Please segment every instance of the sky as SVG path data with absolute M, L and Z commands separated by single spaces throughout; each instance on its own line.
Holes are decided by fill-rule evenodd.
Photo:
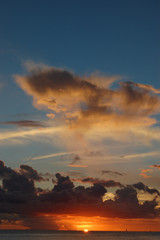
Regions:
M 159 14 L 160 2 L 156 0 L 95 0 L 91 1 L 55 0 L 35 0 L 21 1 L 1 0 L 0 6 L 0 145 L 0 229 L 42 229 L 65 230 L 118 230 L 159 231 L 160 217 L 160 117 L 160 84 L 159 77 L 160 49 Z

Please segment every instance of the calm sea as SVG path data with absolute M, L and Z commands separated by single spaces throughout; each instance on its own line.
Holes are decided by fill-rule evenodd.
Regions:
M 17 231 L 15 230 L 11 231 L 4 230 L 0 230 L 0 240 L 160 240 L 160 232 L 91 232 L 87 233 L 70 231 L 58 231 L 60 232 L 52 231 L 29 231 L 31 230 L 25 231 Z

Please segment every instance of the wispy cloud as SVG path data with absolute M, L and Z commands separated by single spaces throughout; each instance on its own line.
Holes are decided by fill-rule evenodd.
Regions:
M 160 164 L 153 164 L 155 165 L 150 165 L 150 167 L 160 169 Z
M 28 120 L 20 120 L 18 121 L 12 121 L 0 122 L 0 124 L 9 125 L 15 125 L 19 127 L 44 127 L 44 124 L 38 121 Z
M 31 138 L 43 135 L 47 135 L 48 137 L 53 134 L 55 134 L 59 132 L 63 131 L 63 127 L 62 126 L 60 127 L 53 127 L 39 128 L 27 130 L 26 129 L 24 130 L 2 130 L 0 136 L 0 141 L 3 141 L 7 140 L 8 141 L 14 139 L 19 139 L 27 138 L 31 139 Z
M 77 164 L 70 164 L 67 166 L 74 168 L 87 168 L 87 165 Z
M 124 174 L 125 173 L 121 173 L 116 171 L 104 170 L 102 170 L 101 173 L 102 175 L 107 174 L 112 174 L 120 176 L 123 176 Z
M 91 158 L 83 153 L 82 154 L 82 158 L 85 158 L 86 162 L 89 164 L 91 159 L 96 159 L 99 161 L 92 161 L 92 166 L 94 165 L 98 165 L 98 163 L 102 163 L 101 164 L 106 162 L 109 163 L 122 162 L 126 162 L 139 161 L 141 159 L 148 157 L 159 157 L 160 153 L 160 151 L 154 151 L 152 152 L 148 152 L 132 154 L 122 155 L 114 155 L 108 154 L 108 157 L 106 152 L 103 156 L 92 156 L 92 158 Z M 104 169 L 103 173 L 109 173 L 118 174 L 118 172 L 110 171 L 105 171 Z
M 160 155 L 160 151 L 150 151 L 152 152 L 148 152 L 133 154 L 125 155 L 121 155 L 120 158 L 125 158 L 123 159 L 127 158 L 125 159 L 138 158 L 142 158 L 155 156 L 159 156 Z
M 38 156 L 31 158 L 29 159 L 32 160 L 37 160 L 50 158 L 54 157 L 68 155 L 72 155 L 76 153 L 74 152 L 60 152 L 58 153 L 54 153 L 46 155 Z
M 140 174 L 139 175 L 144 177 L 145 178 L 151 178 L 151 176 L 147 174 L 153 171 L 152 169 L 142 169 Z
M 139 175 L 144 177 L 145 178 L 149 178 L 153 176 L 149 175 L 148 174 L 152 172 L 156 169 L 160 169 L 160 165 L 159 164 L 156 164 L 148 166 L 151 168 L 146 169 L 142 169 L 140 174 Z

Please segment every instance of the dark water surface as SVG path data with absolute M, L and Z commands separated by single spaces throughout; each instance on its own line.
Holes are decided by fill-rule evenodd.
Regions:
M 160 240 L 160 232 L 92 232 L 86 233 L 74 231 L 45 231 L 17 230 L 0 230 L 0 240 Z

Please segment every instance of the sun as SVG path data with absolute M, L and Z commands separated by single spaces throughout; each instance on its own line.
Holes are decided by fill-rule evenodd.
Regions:
M 84 233 L 88 233 L 88 229 L 84 229 L 83 231 Z

